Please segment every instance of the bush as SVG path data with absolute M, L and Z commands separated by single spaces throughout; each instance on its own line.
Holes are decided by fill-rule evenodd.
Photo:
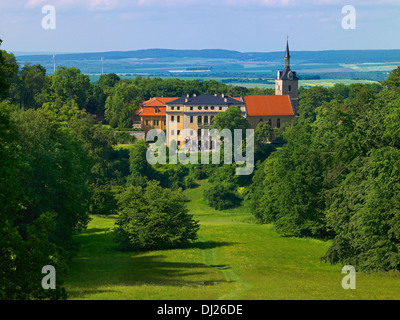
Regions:
M 145 250 L 161 248 L 169 248 L 174 247 L 188 243 L 197 239 L 197 233 L 199 225 L 188 212 L 181 190 L 174 191 L 170 189 L 165 189 L 160 186 L 158 182 L 150 181 L 145 188 L 134 186 L 130 186 L 123 192 L 117 196 L 119 209 L 119 216 L 116 222 L 115 239 L 125 250 L 138 249 Z
M 135 142 L 135 136 L 131 135 L 127 132 L 116 132 L 114 136 L 114 137 L 117 142 L 117 143 L 124 144 L 130 144 Z
M 109 123 L 110 127 L 115 129 L 116 127 L 117 129 L 118 123 L 118 119 L 114 117 L 114 118 L 111 119 Z
M 236 191 L 236 187 L 231 184 L 222 183 L 224 184 L 218 184 L 214 186 L 207 190 L 205 190 L 203 196 L 210 206 L 218 210 L 222 210 L 236 207 L 241 204 L 241 199 Z

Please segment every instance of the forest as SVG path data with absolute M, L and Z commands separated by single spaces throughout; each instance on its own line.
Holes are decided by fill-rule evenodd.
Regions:
M 73 236 L 86 228 L 92 216 L 117 215 L 114 240 L 122 251 L 152 250 L 156 248 L 180 247 L 196 241 L 200 223 L 189 213 L 183 190 L 193 188 L 199 180 L 208 180 L 213 186 L 202 195 L 211 208 L 220 210 L 248 205 L 258 224 L 272 224 L 279 234 L 286 237 L 307 237 L 332 240 L 332 244 L 322 259 L 328 263 L 350 264 L 364 271 L 400 271 L 400 67 L 394 70 L 379 84 L 336 84 L 333 88 L 315 87 L 299 90 L 299 116 L 290 124 L 274 130 L 262 122 L 254 131 L 256 168 L 250 178 L 235 175 L 235 165 L 226 164 L 194 165 L 150 165 L 146 159 L 147 142 L 139 139 L 129 148 L 116 148 L 118 141 L 106 125 L 120 131 L 132 127 L 132 114 L 142 101 L 154 96 L 182 96 L 186 94 L 216 93 L 234 96 L 274 93 L 267 89 L 236 87 L 213 81 L 167 79 L 138 77 L 132 80 L 121 79 L 114 73 L 102 75 L 94 85 L 78 68 L 59 66 L 53 75 L 48 75 L 44 66 L 27 64 L 19 67 L 13 54 L 0 50 L 0 278 L 0 299 L 64 299 L 69 296 L 62 284 L 72 260 L 80 248 Z M 245 129 L 249 123 L 233 110 L 216 116 L 213 126 L 221 130 L 228 123 L 232 128 Z M 42 290 L 40 269 L 47 264 L 57 269 L 57 289 Z M 272 133 L 285 144 L 281 147 L 266 143 Z

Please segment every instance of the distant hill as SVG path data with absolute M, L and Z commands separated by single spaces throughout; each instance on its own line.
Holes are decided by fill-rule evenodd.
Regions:
M 57 61 L 62 62 L 62 61 L 83 60 L 99 60 L 102 58 L 111 60 L 134 59 L 141 59 L 190 58 L 217 59 L 231 59 L 255 61 L 281 61 L 283 52 L 241 52 L 229 50 L 217 49 L 191 50 L 155 49 L 143 49 L 145 50 L 100 52 L 90 53 L 77 53 L 61 54 L 57 55 Z M 292 58 L 303 63 L 346 63 L 391 62 L 396 61 L 400 62 L 400 50 L 330 50 L 326 51 L 291 51 Z M 17 57 L 18 61 L 48 61 L 53 55 L 49 54 L 33 55 L 20 55 Z
M 56 54 L 56 66 L 75 67 L 80 69 L 83 73 L 88 74 L 96 81 L 102 70 L 106 73 L 116 73 L 121 76 L 134 77 L 138 75 L 147 76 L 205 79 L 251 79 L 258 78 L 273 79 L 277 71 L 283 67 L 284 52 L 242 52 L 218 49 L 193 50 L 147 49 L 146 50 Z M 292 67 L 302 79 L 327 79 L 382 80 L 386 78 L 388 73 L 400 64 L 400 50 L 330 50 L 326 51 L 291 51 Z M 20 55 L 15 57 L 20 64 L 30 63 L 43 65 L 49 73 L 53 73 L 53 54 Z

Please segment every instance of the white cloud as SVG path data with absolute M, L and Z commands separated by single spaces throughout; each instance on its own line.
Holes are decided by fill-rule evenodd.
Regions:
M 55 7 L 63 7 L 61 8 L 70 7 L 85 7 L 90 10 L 109 10 L 115 8 L 118 4 L 119 0 L 54 0 L 50 3 Z M 30 9 L 37 8 L 49 3 L 48 0 L 28 0 L 24 8 Z

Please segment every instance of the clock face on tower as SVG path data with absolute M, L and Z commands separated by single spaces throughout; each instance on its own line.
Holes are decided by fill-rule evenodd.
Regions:
M 292 80 L 293 78 L 293 73 L 290 71 L 288 75 L 289 79 Z

